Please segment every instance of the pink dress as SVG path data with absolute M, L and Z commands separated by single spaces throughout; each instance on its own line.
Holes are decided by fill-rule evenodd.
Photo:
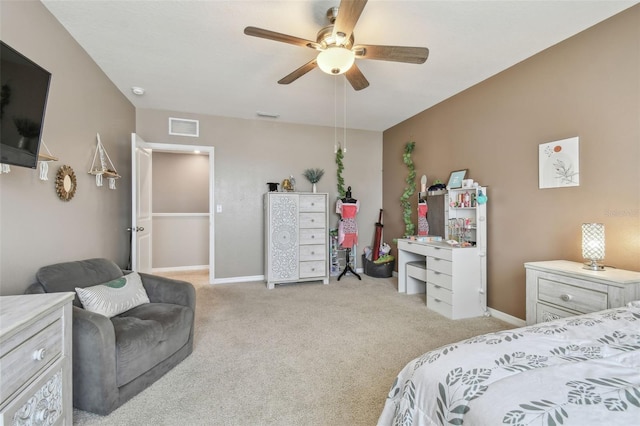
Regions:
M 359 208 L 359 201 L 352 203 L 346 203 L 341 200 L 338 200 L 336 206 L 336 213 L 341 215 L 338 231 L 339 243 L 343 248 L 350 248 L 357 244 L 358 236 L 357 224 L 355 218 Z
M 425 236 L 429 234 L 429 227 L 427 219 L 428 206 L 425 201 L 425 203 L 418 203 L 418 236 Z

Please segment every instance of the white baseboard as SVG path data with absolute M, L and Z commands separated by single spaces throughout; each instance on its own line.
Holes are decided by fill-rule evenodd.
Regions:
M 491 308 L 488 308 L 489 312 L 490 312 L 491 316 L 503 321 L 509 323 L 518 327 L 526 326 L 526 321 L 521 319 Z
M 222 278 L 218 278 L 214 279 L 212 284 L 216 285 L 219 284 L 223 284 L 238 283 L 245 282 L 264 281 L 264 275 L 256 275 L 254 276 L 234 277 Z
M 194 265 L 192 266 L 170 267 L 157 268 L 153 268 L 151 272 L 174 272 L 191 271 L 195 271 L 208 270 L 210 266 L 206 265 Z

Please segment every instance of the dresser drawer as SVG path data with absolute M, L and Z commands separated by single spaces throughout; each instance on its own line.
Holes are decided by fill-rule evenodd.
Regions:
M 452 290 L 452 275 L 444 274 L 440 272 L 431 270 L 427 270 L 427 282 L 432 284 L 436 286 L 443 287 Z
M 301 245 L 312 244 L 325 244 L 326 229 L 322 228 L 304 228 L 300 229 L 299 236 L 299 242 Z
M 538 278 L 538 300 L 554 305 L 581 313 L 588 313 L 597 311 L 607 309 L 608 305 L 608 294 L 590 289 L 550 280 L 542 278 Z
M 321 260 L 326 260 L 326 245 L 301 245 L 299 248 L 299 259 L 302 263 L 304 261 Z
M 61 356 L 63 343 L 61 338 L 63 331 L 62 324 L 62 320 L 58 318 L 54 322 L 49 324 L 9 352 L 4 355 L 0 360 L 0 384 L 0 401 L 4 401 L 18 389 L 19 387 L 28 382 L 55 359 Z
M 537 317 L 536 320 L 537 323 L 553 321 L 554 319 L 564 318 L 577 315 L 578 313 L 565 310 L 554 307 L 541 303 L 537 303 L 536 312 Z
M 326 197 L 323 195 L 300 195 L 299 202 L 299 212 L 325 212 L 326 208 Z
M 299 277 L 303 278 L 322 277 L 326 275 L 326 261 L 306 261 L 304 262 L 300 262 L 299 269 Z
M 432 246 L 427 246 L 426 254 L 427 256 L 439 259 L 447 260 L 452 261 L 452 249 L 447 247 Z
M 451 290 L 441 286 L 436 285 L 432 283 L 427 283 L 427 287 L 426 291 L 427 295 L 433 297 L 433 298 L 447 303 L 450 305 L 452 304 L 452 294 Z
M 326 226 L 326 219 L 324 213 L 300 213 L 299 218 L 299 228 L 320 228 L 324 229 Z
M 442 260 L 444 259 L 429 256 L 427 259 L 427 269 L 430 270 L 440 272 L 445 274 L 452 275 L 452 262 L 447 260 Z
M 452 318 L 452 305 L 442 300 L 433 297 L 427 294 L 427 308 L 432 310 L 448 318 Z

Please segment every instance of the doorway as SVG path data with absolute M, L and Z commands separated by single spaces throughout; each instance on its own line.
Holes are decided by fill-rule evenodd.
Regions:
M 209 272 L 209 282 L 213 283 L 215 276 L 214 199 L 214 147 L 202 146 L 144 142 L 134 134 L 133 141 L 134 163 L 137 151 L 143 150 L 149 159 L 150 178 L 141 177 L 135 168 L 132 177 L 134 218 L 140 215 L 136 208 L 145 197 L 149 199 L 151 222 L 148 226 L 149 238 L 148 250 L 139 263 L 134 258 L 132 263 L 139 266 L 140 271 L 144 273 L 145 265 L 154 272 L 194 270 L 207 268 Z M 140 246 L 136 252 L 132 243 L 132 253 L 141 253 Z M 139 189 L 144 180 L 144 190 Z

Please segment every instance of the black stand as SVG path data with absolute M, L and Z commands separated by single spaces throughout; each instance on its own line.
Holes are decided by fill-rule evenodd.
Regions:
M 355 275 L 360 281 L 361 279 L 360 275 L 355 272 L 351 267 L 350 262 L 350 254 L 351 248 L 346 248 L 346 265 L 344 269 L 340 275 L 338 276 L 337 281 L 339 281 L 347 272 L 351 272 L 354 276 Z

